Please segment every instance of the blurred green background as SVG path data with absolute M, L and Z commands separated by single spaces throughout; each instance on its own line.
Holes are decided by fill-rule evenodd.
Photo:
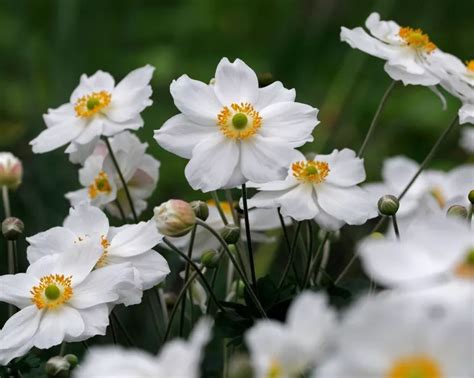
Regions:
M 218 0 L 151 0 L 119 1 L 39 0 L 35 1 L 1 0 L 0 10 L 0 151 L 10 151 L 22 159 L 25 172 L 23 185 L 12 196 L 13 213 L 25 221 L 27 236 L 60 224 L 66 215 L 69 207 L 63 194 L 78 187 L 77 167 L 70 164 L 62 149 L 43 155 L 33 155 L 28 143 L 45 128 L 41 115 L 49 109 L 67 102 L 82 73 L 92 74 L 99 69 L 110 72 L 118 81 L 133 69 L 149 63 L 157 68 L 152 82 L 154 105 L 144 111 L 145 127 L 137 133 L 150 144 L 149 152 L 162 162 L 159 184 L 144 218 L 149 217 L 153 206 L 169 198 L 195 199 L 209 197 L 191 190 L 183 176 L 186 161 L 159 148 L 152 138 L 153 131 L 177 111 L 169 93 L 169 83 L 183 73 L 206 82 L 212 77 L 220 57 L 241 58 L 260 74 L 282 81 L 287 88 L 296 87 L 298 101 L 310 104 L 320 109 L 320 123 L 315 132 L 315 143 L 304 147 L 304 151 L 327 152 L 335 148 L 359 148 L 380 99 L 392 80 L 384 73 L 382 61 L 355 50 L 339 40 L 340 26 L 354 27 L 362 25 L 371 11 L 379 11 L 383 19 L 395 19 L 399 24 L 422 28 L 439 47 L 464 59 L 474 59 L 472 45 L 474 4 L 472 0 L 456 1 L 433 0 L 429 1 L 267 0 L 226 1 Z M 399 85 L 393 93 L 382 116 L 380 126 L 366 151 L 366 164 L 369 180 L 377 180 L 384 157 L 402 154 L 421 161 L 439 134 L 457 112 L 458 102 L 448 96 L 448 109 L 443 111 L 439 99 L 427 88 Z M 432 166 L 448 168 L 464 162 L 469 158 L 458 147 L 459 130 L 455 130 L 442 146 Z M 0 272 L 6 272 L 6 246 L 0 242 Z M 20 251 L 26 243 L 20 242 Z

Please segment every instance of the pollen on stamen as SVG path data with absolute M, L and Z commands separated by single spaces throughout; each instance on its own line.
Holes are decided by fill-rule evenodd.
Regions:
M 100 194 L 109 194 L 112 190 L 111 184 L 110 184 L 108 176 L 104 171 L 100 171 L 98 175 L 95 177 L 94 181 L 88 188 L 88 195 L 90 199 L 94 199 L 95 198 Z
M 241 140 L 246 139 L 256 134 L 262 123 L 262 118 L 250 103 L 239 103 L 241 104 L 232 103 L 229 107 L 225 106 L 217 116 L 217 125 L 222 133 L 228 138 Z
M 91 116 L 99 112 L 110 104 L 111 98 L 111 94 L 106 91 L 100 91 L 91 93 L 82 97 L 77 100 L 74 107 L 77 117 L 81 117 L 86 118 Z
M 68 276 L 57 274 L 49 274 L 51 275 L 41 277 L 39 284 L 31 288 L 30 293 L 32 296 L 32 302 L 36 305 L 38 309 L 53 309 L 67 302 L 73 296 L 72 281 L 72 276 Z
M 472 73 L 474 73 L 474 59 L 467 61 L 466 62 L 466 66 L 467 70 L 471 72 Z
M 103 252 L 96 264 L 95 267 L 95 268 L 99 268 L 103 267 L 107 264 L 108 248 L 110 247 L 110 243 L 103 234 L 101 237 L 101 245 L 103 249 Z
M 414 29 L 410 27 L 402 27 L 399 31 L 399 35 L 405 42 L 408 46 L 419 49 L 423 49 L 425 52 L 430 53 L 437 48 L 435 44 L 431 42 L 429 36 L 420 29 Z
M 323 161 L 311 161 L 301 161 L 293 163 L 291 167 L 293 172 L 293 176 L 300 181 L 304 182 L 319 183 L 324 181 L 328 175 L 330 171 L 329 164 Z

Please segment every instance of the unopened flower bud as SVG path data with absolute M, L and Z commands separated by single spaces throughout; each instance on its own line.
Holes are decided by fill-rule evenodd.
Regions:
M 396 196 L 390 195 L 384 195 L 379 199 L 378 204 L 378 209 L 381 215 L 392 216 L 396 214 L 399 208 L 399 201 Z
M 69 371 L 71 367 L 70 363 L 62 356 L 54 356 L 47 361 L 45 365 L 45 371 L 48 376 L 53 377 L 69 377 Z
M 168 309 L 172 309 L 174 306 L 176 302 L 177 298 L 176 294 L 172 292 L 166 292 L 165 294 L 164 292 L 164 297 L 165 303 Z
M 209 214 L 209 210 L 208 206 L 206 202 L 197 200 L 198 201 L 194 201 L 190 202 L 190 204 L 197 218 L 198 218 L 204 221 L 208 218 Z
M 24 230 L 24 226 L 23 222 L 19 219 L 14 217 L 10 217 L 5 219 L 2 223 L 2 233 L 6 240 L 16 240 L 23 234 Z
M 16 189 L 20 185 L 22 181 L 23 171 L 22 164 L 20 160 L 12 154 L 8 152 L 0 152 L 0 187 L 5 186 L 9 189 Z
M 236 244 L 240 237 L 240 228 L 235 225 L 231 224 L 227 224 L 221 232 L 221 235 L 228 245 L 229 244 Z
M 204 252 L 201 257 L 201 262 L 205 267 L 209 268 L 213 268 L 217 267 L 219 260 L 219 254 L 214 250 L 209 250 L 205 252 Z
M 185 201 L 173 199 L 163 203 L 159 206 L 154 208 L 154 218 L 159 232 L 166 236 L 177 237 L 185 235 L 192 229 L 196 222 L 196 216 L 190 204 Z
M 77 356 L 73 354 L 66 354 L 64 357 L 65 360 L 70 363 L 71 368 L 73 368 L 77 366 L 79 361 Z
M 468 199 L 473 206 L 474 204 L 474 189 L 470 191 L 468 195 Z
M 468 215 L 468 211 L 464 206 L 458 205 L 452 205 L 447 211 L 447 216 L 452 217 L 463 219 L 466 219 Z

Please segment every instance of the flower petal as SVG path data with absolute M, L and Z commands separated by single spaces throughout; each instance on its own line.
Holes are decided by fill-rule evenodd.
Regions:
M 135 225 L 127 225 L 121 228 L 119 233 L 114 236 L 108 249 L 108 253 L 111 255 L 126 257 L 135 256 L 146 252 L 156 246 L 162 238 L 163 236 L 159 234 L 154 221 L 150 221 L 146 222 L 141 222 Z
M 319 213 L 319 209 L 315 201 L 312 184 L 300 184 L 284 194 L 277 200 L 277 202 L 281 208 L 281 214 L 284 216 L 288 216 L 298 221 L 306 220 L 314 218 Z
M 44 312 L 39 310 L 35 305 L 31 305 L 24 308 L 10 317 L 4 325 L 0 332 L 0 363 L 5 360 L 2 356 L 4 352 L 7 353 L 6 349 L 15 348 L 24 343 L 28 344 L 37 331 Z M 11 357 L 10 355 L 10 359 L 18 356 L 22 354 L 18 354 Z
M 254 108 L 259 111 L 272 104 L 282 102 L 294 102 L 296 95 L 295 89 L 286 89 L 280 81 L 276 81 L 276 82 L 259 89 L 258 101 L 255 103 Z
M 109 324 L 109 308 L 106 304 L 102 304 L 85 309 L 80 309 L 79 312 L 84 324 L 84 331 L 78 336 L 73 337 L 68 335 L 67 340 L 69 342 L 73 342 L 82 341 L 87 339 L 96 335 L 106 335 L 106 329 Z
M 326 179 L 326 182 L 339 186 L 343 186 L 344 187 L 356 185 L 364 181 L 366 176 L 363 159 L 357 158 L 354 151 L 346 148 L 340 151 L 334 150 L 330 155 L 316 155 L 315 160 L 321 160 L 327 162 L 329 165 L 330 172 Z
M 30 245 L 27 249 L 27 257 L 30 264 L 33 263 L 42 257 L 48 255 L 65 252 L 69 250 L 76 240 L 76 235 L 66 228 L 62 227 L 55 227 L 40 233 L 26 239 Z
M 74 141 L 79 144 L 88 144 L 101 135 L 102 135 L 104 123 L 102 118 L 94 117 L 90 120 L 88 120 L 82 132 Z
M 106 236 L 109 229 L 109 222 L 105 214 L 98 208 L 85 204 L 81 204 L 69 210 L 69 215 L 64 222 L 64 227 L 72 231 L 76 235 L 81 237 L 87 235 L 91 236 L 96 235 L 101 235 Z
M 109 73 L 99 70 L 96 73 L 89 77 L 85 74 L 81 75 L 80 82 L 76 88 L 71 95 L 70 100 L 71 103 L 75 103 L 78 99 L 93 92 L 99 92 L 104 90 L 112 94 L 114 87 L 115 83 L 113 77 Z
M 45 153 L 54 150 L 67 144 L 79 136 L 83 132 L 85 125 L 81 119 L 76 119 L 74 120 L 67 118 L 64 123 L 48 128 L 40 133 L 38 136 L 29 143 L 32 147 L 32 151 L 35 153 Z
M 4 275 L 0 276 L 0 301 L 12 304 L 20 308 L 23 308 L 31 305 L 31 296 L 30 292 L 31 288 L 37 284 L 37 281 L 31 276 L 27 274 L 23 273 L 19 273 L 14 275 Z
M 336 231 L 340 229 L 340 228 L 344 226 L 345 222 L 334 217 L 330 215 L 325 211 L 321 208 L 319 208 L 319 213 L 317 214 L 316 215 L 314 219 L 316 223 L 320 226 L 320 228 L 326 231 Z

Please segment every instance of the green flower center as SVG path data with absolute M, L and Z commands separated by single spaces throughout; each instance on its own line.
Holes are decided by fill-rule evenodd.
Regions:
M 235 128 L 239 130 L 241 130 L 245 128 L 248 123 L 248 117 L 243 113 L 236 113 L 232 118 L 232 123 Z
M 50 300 L 55 300 L 59 298 L 61 293 L 59 288 L 54 284 L 50 284 L 52 285 L 47 286 L 44 293 L 45 293 L 45 296 Z
M 100 104 L 100 99 L 99 99 L 96 97 L 90 97 L 87 101 L 86 105 L 88 110 L 93 110 L 94 108 Z

